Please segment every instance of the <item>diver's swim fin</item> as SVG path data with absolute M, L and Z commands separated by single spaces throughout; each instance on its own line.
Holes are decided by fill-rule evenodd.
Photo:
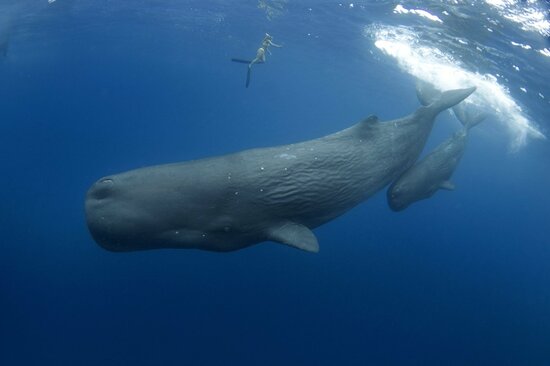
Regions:
M 250 83 L 251 69 L 251 68 L 252 67 L 248 67 L 247 74 L 246 83 L 246 87 L 247 89 Z
M 248 64 L 248 69 L 247 74 L 246 85 L 247 89 L 250 83 L 251 68 L 252 64 L 261 64 L 265 62 L 263 61 L 257 61 L 256 59 L 252 61 L 245 60 L 241 59 L 233 58 L 230 60 L 234 62 Z
M 230 60 L 233 62 L 248 64 L 251 64 L 253 61 L 241 59 L 233 58 Z M 253 63 L 256 64 L 262 64 L 265 62 L 261 61 L 257 61 Z
M 249 64 L 253 61 L 249 60 L 246 60 L 234 58 L 233 58 L 230 60 L 234 62 L 241 63 Z

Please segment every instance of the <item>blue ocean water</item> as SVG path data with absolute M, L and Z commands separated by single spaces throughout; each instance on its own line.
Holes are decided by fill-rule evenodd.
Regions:
M 0 142 L 2 173 L 0 184 L 0 365 L 550 365 L 550 172 L 549 147 L 550 55 L 547 1 L 375 1 L 351 2 L 285 1 L 64 0 L 2 1 L 0 10 Z M 343 129 L 373 113 L 383 121 L 407 115 L 418 107 L 414 84 L 420 79 L 444 88 L 479 86 L 474 102 L 489 112 L 488 120 L 472 131 L 465 156 L 452 179 L 458 189 L 440 193 L 397 214 L 388 208 L 384 191 L 335 220 L 315 230 L 322 250 L 314 255 L 273 243 L 265 243 L 227 254 L 178 249 L 113 254 L 99 247 L 87 232 L 83 203 L 88 186 L 102 176 L 148 165 L 180 161 L 315 138 Z M 272 49 L 265 64 L 254 67 L 250 88 L 244 87 L 247 66 L 230 62 L 231 57 L 252 58 L 266 31 L 284 47 Z M 442 113 L 427 145 L 427 152 L 460 128 L 454 116 Z

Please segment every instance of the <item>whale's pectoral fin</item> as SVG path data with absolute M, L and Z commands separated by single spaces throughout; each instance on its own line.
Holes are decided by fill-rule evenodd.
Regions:
M 319 251 L 319 247 L 317 239 L 314 234 L 310 229 L 303 225 L 291 222 L 289 222 L 280 226 L 273 228 L 268 231 L 268 239 L 279 243 L 287 245 L 306 251 L 316 253 Z
M 445 181 L 441 183 L 440 188 L 441 189 L 447 190 L 451 191 L 455 189 L 455 185 L 451 182 L 449 181 Z

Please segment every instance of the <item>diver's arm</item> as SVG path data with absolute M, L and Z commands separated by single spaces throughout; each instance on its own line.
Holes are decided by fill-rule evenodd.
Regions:
M 270 45 L 274 47 L 280 48 L 284 46 L 276 44 L 271 41 L 269 41 Z

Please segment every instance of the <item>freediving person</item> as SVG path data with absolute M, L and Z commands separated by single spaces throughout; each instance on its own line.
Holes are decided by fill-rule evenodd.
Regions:
M 250 83 L 251 69 L 254 64 L 260 64 L 266 62 L 266 53 L 272 54 L 269 48 L 271 46 L 279 48 L 283 45 L 276 44 L 272 41 L 273 37 L 267 33 L 266 33 L 262 41 L 261 45 L 256 52 L 256 56 L 252 61 L 233 58 L 232 61 L 235 62 L 244 63 L 248 64 L 246 83 L 247 89 Z

